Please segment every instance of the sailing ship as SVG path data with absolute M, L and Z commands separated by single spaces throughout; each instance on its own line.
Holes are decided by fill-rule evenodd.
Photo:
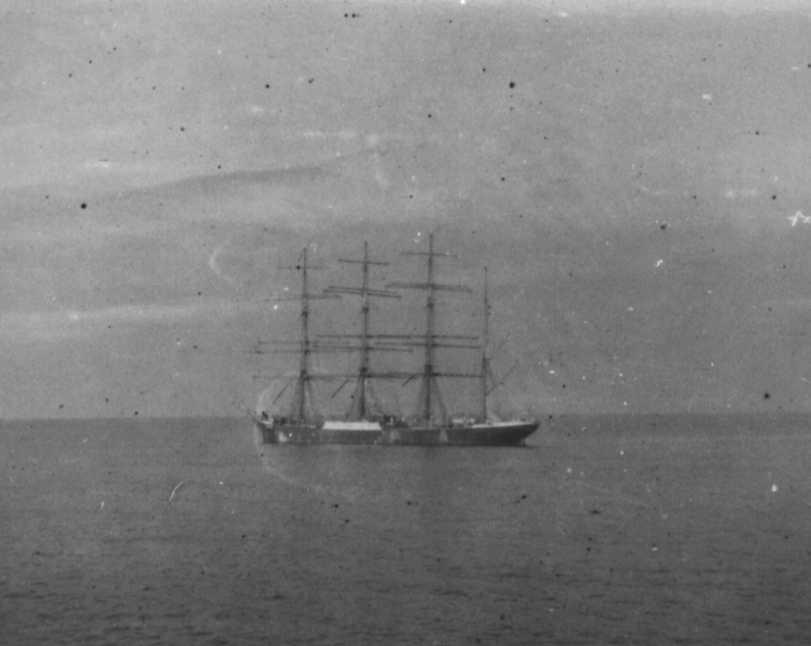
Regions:
M 289 386 L 293 386 L 290 408 L 283 414 L 270 412 L 260 407 L 251 413 L 256 431 L 264 444 L 337 444 L 491 446 L 521 445 L 538 427 L 537 420 L 524 418 L 505 420 L 496 419 L 488 409 L 488 395 L 498 385 L 493 376 L 489 351 L 489 305 L 486 266 L 484 270 L 481 336 L 437 333 L 435 311 L 438 291 L 471 292 L 466 286 L 437 283 L 435 279 L 436 259 L 454 256 L 434 250 L 434 238 L 429 234 L 427 250 L 402 252 L 425 259 L 426 277 L 424 282 L 391 282 L 383 289 L 370 287 L 370 268 L 390 263 L 369 258 L 368 242 L 364 242 L 363 258 L 338 260 L 343 263 L 361 265 L 362 282 L 355 286 L 331 286 L 320 293 L 311 292 L 307 248 L 303 249 L 295 268 L 301 275 L 301 293 L 291 298 L 300 301 L 300 332 L 296 347 L 285 347 L 283 342 L 276 342 L 278 352 L 295 352 L 298 356 L 298 370 L 274 399 L 274 405 Z M 425 328 L 421 334 L 373 333 L 370 329 L 370 301 L 375 298 L 398 299 L 402 295 L 394 289 L 413 289 L 425 292 Z M 350 334 L 325 334 L 312 338 L 310 328 L 311 302 L 318 299 L 339 298 L 344 295 L 360 297 L 360 332 Z M 404 385 L 418 378 L 420 382 L 418 413 L 409 417 L 373 410 L 370 385 L 376 379 L 402 380 Z M 323 379 L 344 379 L 340 388 L 354 381 L 350 408 L 342 419 L 327 418 L 316 411 L 313 382 Z M 478 379 L 478 412 L 473 415 L 450 415 L 444 405 L 439 386 L 439 379 Z M 422 348 L 423 369 L 408 371 L 374 371 L 369 358 L 373 352 L 411 352 Z M 347 374 L 319 374 L 311 366 L 312 355 L 318 352 L 350 352 L 359 354 L 357 371 Z M 478 371 L 462 372 L 437 369 L 437 349 L 478 350 Z

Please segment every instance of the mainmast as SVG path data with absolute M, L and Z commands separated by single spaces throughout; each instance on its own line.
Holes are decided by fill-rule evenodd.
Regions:
M 370 378 L 369 359 L 371 350 L 396 350 L 400 348 L 373 346 L 370 341 L 372 337 L 369 330 L 370 302 L 370 297 L 400 298 L 399 294 L 395 292 L 369 288 L 369 266 L 388 266 L 388 262 L 369 259 L 368 248 L 368 242 L 364 241 L 363 259 L 339 259 L 339 262 L 350 264 L 360 264 L 362 268 L 362 280 L 360 286 L 331 286 L 325 291 L 329 294 L 342 294 L 357 295 L 361 297 L 361 324 L 360 345 L 358 349 L 360 353 L 360 362 L 349 417 L 351 419 L 366 419 L 368 412 L 368 383 Z M 329 336 L 355 336 L 353 335 L 325 335 Z M 354 349 L 348 346 L 347 349 Z

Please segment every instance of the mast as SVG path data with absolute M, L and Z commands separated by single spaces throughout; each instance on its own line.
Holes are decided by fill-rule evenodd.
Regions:
M 436 342 L 438 336 L 435 332 L 435 295 L 438 290 L 470 292 L 468 287 L 435 283 L 435 273 L 434 258 L 439 257 L 455 258 L 451 253 L 434 251 L 433 232 L 428 238 L 428 251 L 402 251 L 403 255 L 424 256 L 426 260 L 426 283 L 390 283 L 387 287 L 419 289 L 426 291 L 425 309 L 426 313 L 426 326 L 422 341 L 424 358 L 419 399 L 421 420 L 430 427 L 433 423 L 432 412 L 435 407 L 439 408 L 442 422 L 447 415 L 435 377 L 442 376 L 462 377 L 471 375 L 456 373 L 439 373 L 434 370 L 435 358 L 435 347 L 464 347 L 456 344 L 452 345 Z
M 489 338 L 489 323 L 490 307 L 488 297 L 488 276 L 486 265 L 483 270 L 483 312 L 481 344 L 480 388 L 480 416 L 482 421 L 487 421 L 487 405 L 489 362 L 488 350 Z
M 350 264 L 360 264 L 362 268 L 362 280 L 360 286 L 331 286 L 326 289 L 326 294 L 344 294 L 357 295 L 361 297 L 361 323 L 360 346 L 356 348 L 344 346 L 348 349 L 358 349 L 360 353 L 360 358 L 355 389 L 352 398 L 352 404 L 348 417 L 352 419 L 366 419 L 368 412 L 368 383 L 370 378 L 369 359 L 372 350 L 398 350 L 402 348 L 374 346 L 371 343 L 372 336 L 369 331 L 370 307 L 370 297 L 377 297 L 400 298 L 399 293 L 383 290 L 369 288 L 369 266 L 388 266 L 388 262 L 369 259 L 368 248 L 368 242 L 364 241 L 363 259 L 339 259 L 339 262 Z
M 299 357 L 299 363 L 298 370 L 293 377 L 295 385 L 289 415 L 291 419 L 302 423 L 307 420 L 309 409 L 315 410 L 312 404 L 313 397 L 312 386 L 313 379 L 334 378 L 336 375 L 313 375 L 311 368 L 311 356 L 313 352 L 333 351 L 333 348 L 312 342 L 310 332 L 310 302 L 316 299 L 337 298 L 337 296 L 326 294 L 311 293 L 309 282 L 309 271 L 323 268 L 311 266 L 308 262 L 308 250 L 306 246 L 302 251 L 296 265 L 282 268 L 301 272 L 301 287 L 298 295 L 273 299 L 280 301 L 296 300 L 301 302 L 300 313 L 300 330 L 297 350 L 286 346 L 286 342 L 270 341 L 274 346 L 283 345 L 280 349 L 270 350 L 274 354 L 279 353 L 296 352 Z M 263 350 L 259 349 L 258 354 L 265 354 Z
M 361 419 L 366 419 L 366 395 L 369 366 L 369 342 L 368 338 L 369 328 L 369 295 L 368 291 L 369 275 L 368 242 L 364 240 L 364 251 L 362 263 L 361 308 L 362 317 L 361 330 L 361 356 L 355 396 L 353 401 L 357 416 Z
M 310 352 L 309 325 L 309 305 L 310 295 L 308 289 L 307 247 L 303 247 L 300 264 L 302 277 L 300 298 L 301 306 L 300 321 L 301 325 L 300 338 L 300 352 L 299 373 L 292 405 L 294 418 L 301 421 L 305 420 L 307 395 L 310 388 Z
M 424 352 L 424 364 L 422 382 L 423 404 L 423 412 L 422 417 L 425 422 L 430 424 L 431 419 L 432 391 L 434 387 L 434 379 L 433 370 L 434 354 L 433 339 L 435 315 L 435 305 L 433 275 L 434 269 L 433 232 L 429 236 L 429 248 L 427 258 L 427 283 L 425 308 L 426 312 L 426 326 Z M 437 392 L 437 401 L 441 402 L 439 392 Z

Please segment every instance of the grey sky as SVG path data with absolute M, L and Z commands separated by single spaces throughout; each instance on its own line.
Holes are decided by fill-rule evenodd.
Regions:
M 439 225 L 438 243 L 462 254 L 446 276 L 476 280 L 485 261 L 493 272 L 496 329 L 508 334 L 500 368 L 522 359 L 509 386 L 517 406 L 548 410 L 666 410 L 809 409 L 810 224 L 807 172 L 811 154 L 811 57 L 809 12 L 802 4 L 772 3 L 766 12 L 741 3 L 700 3 L 468 2 L 386 3 L 133 2 L 7 3 L 0 25 L 0 201 L 3 217 L 0 294 L 0 407 L 8 416 L 230 414 L 253 402 L 260 387 L 251 375 L 287 368 L 246 355 L 257 339 L 293 334 L 297 320 L 290 304 L 275 310 L 265 301 L 296 283 L 280 270 L 307 242 L 323 263 L 358 251 L 365 237 L 376 253 L 398 260 L 393 272 L 412 272 L 396 252 L 422 243 L 425 232 Z M 473 311 L 458 303 L 444 313 L 451 326 Z M 346 304 L 326 325 L 354 324 Z M 421 318 L 416 302 L 404 304 L 408 320 Z M 345 282 L 353 277 L 331 274 L 321 282 Z

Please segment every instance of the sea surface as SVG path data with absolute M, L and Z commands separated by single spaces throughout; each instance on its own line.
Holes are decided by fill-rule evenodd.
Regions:
M 562 417 L 548 420 L 526 448 L 258 447 L 248 420 L 208 419 L 3 422 L 0 426 L 0 644 L 195 644 L 808 644 L 811 632 L 811 418 L 796 416 L 690 416 Z

